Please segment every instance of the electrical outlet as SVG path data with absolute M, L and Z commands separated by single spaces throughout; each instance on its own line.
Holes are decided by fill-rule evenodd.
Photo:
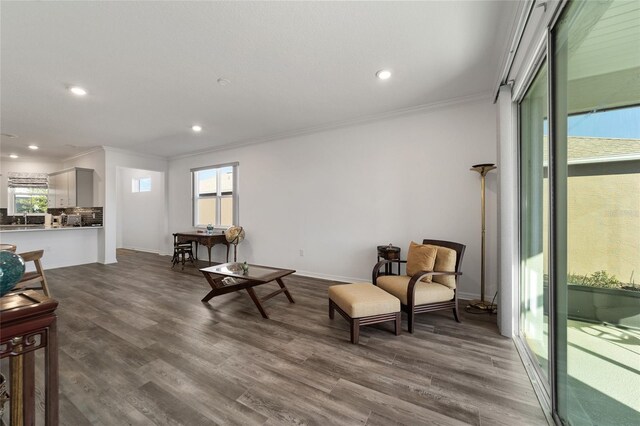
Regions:
M 299 254 L 302 258 L 304 255 L 304 249 L 300 249 L 299 252 Z

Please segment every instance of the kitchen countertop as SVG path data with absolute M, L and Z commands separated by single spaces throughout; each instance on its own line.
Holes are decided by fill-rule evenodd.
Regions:
M 98 226 L 84 226 L 76 227 L 72 226 L 52 227 L 51 226 L 47 227 L 43 225 L 0 225 L 0 233 L 17 232 L 25 232 L 48 231 L 61 231 L 76 230 L 97 229 L 104 227 L 102 225 Z

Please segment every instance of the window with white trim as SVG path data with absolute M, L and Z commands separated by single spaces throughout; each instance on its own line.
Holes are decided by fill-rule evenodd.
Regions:
M 151 190 L 151 179 L 150 177 L 147 177 L 143 178 L 133 178 L 132 181 L 132 192 L 136 193 L 137 192 L 150 192 Z
M 193 225 L 197 227 L 206 227 L 209 223 L 215 227 L 227 227 L 238 224 L 238 216 L 237 177 L 238 163 L 215 166 L 192 170 L 193 200 Z
M 8 172 L 8 214 L 14 215 L 26 213 L 29 214 L 42 214 L 46 213 L 48 206 L 48 175 L 41 173 L 20 173 Z

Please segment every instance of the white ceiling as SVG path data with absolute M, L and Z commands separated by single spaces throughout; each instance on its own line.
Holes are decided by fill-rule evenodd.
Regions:
M 36 143 L 42 147 L 38 154 L 53 158 L 66 157 L 100 144 L 168 157 L 233 144 L 239 144 L 456 98 L 489 93 L 496 79 L 516 14 L 516 2 L 492 1 L 354 2 L 1 2 L 1 132 L 20 136 L 14 140 L 2 136 L 2 157 L 12 151 L 28 157 L 27 144 Z M 75 84 L 85 87 L 90 94 L 82 99 L 70 95 L 65 87 Z M 375 72 L 383 67 L 394 71 L 391 80 L 376 80 Z M 189 127 L 195 122 L 205 127 L 201 134 L 193 134 Z M 217 83 L 219 77 L 232 81 L 224 87 Z
M 611 3 L 603 3 L 599 2 L 587 3 L 580 10 L 580 14 L 576 26 L 568 37 L 570 54 L 569 75 L 569 80 L 576 80 L 581 78 L 597 76 L 619 71 L 640 68 L 640 1 L 623 2 L 619 1 Z M 634 85 L 626 81 L 627 90 Z

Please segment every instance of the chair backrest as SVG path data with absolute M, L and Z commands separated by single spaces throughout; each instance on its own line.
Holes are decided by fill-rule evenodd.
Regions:
M 174 249 L 193 249 L 193 246 L 194 240 L 182 240 L 181 242 L 177 233 L 173 233 L 175 234 L 172 234 L 174 238 Z
M 423 244 L 435 245 L 452 249 L 456 251 L 456 261 L 455 272 L 461 272 L 461 267 L 462 261 L 466 247 L 464 244 L 441 240 L 424 239 Z
M 41 262 L 45 250 L 36 250 L 29 252 L 21 253 L 19 254 L 25 262 L 34 262 L 36 272 L 27 272 L 17 284 L 23 289 L 41 289 L 46 297 L 51 297 L 51 295 Z M 39 282 L 39 287 L 26 287 L 30 284 L 34 284 Z

